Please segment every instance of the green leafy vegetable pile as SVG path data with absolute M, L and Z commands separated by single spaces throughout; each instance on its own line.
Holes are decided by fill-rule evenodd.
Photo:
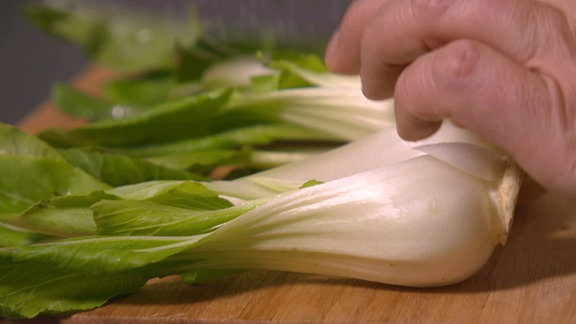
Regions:
M 338 76 L 329 73 L 316 53 L 259 48 L 259 44 L 220 44 L 199 34 L 198 20 L 184 21 L 144 19 L 138 15 L 104 16 L 93 10 L 61 11 L 53 7 L 33 6 L 28 9 L 29 18 L 51 33 L 77 44 L 96 62 L 126 72 L 102 85 L 102 96 L 94 97 L 63 84 L 54 86 L 53 100 L 60 109 L 70 115 L 89 121 L 88 125 L 70 130 L 51 129 L 39 134 L 40 138 L 60 150 L 67 160 L 110 185 L 118 185 L 156 179 L 200 179 L 208 177 L 217 165 L 234 165 L 238 171 L 232 177 L 276 166 L 313 155 L 365 136 L 383 127 L 393 125 L 392 102 L 372 102 L 361 96 L 359 78 Z M 155 36 L 150 39 L 131 38 L 144 31 Z
M 137 291 L 150 278 L 179 273 L 186 279 L 197 278 L 196 258 L 184 253 L 211 231 L 271 199 L 269 195 L 313 184 L 305 181 L 283 187 L 261 189 L 256 198 L 236 205 L 204 185 L 214 170 L 224 165 L 233 166 L 236 172 L 225 175 L 230 179 L 312 156 L 367 135 L 383 126 L 392 124 L 391 103 L 367 101 L 360 92 L 358 80 L 329 74 L 317 54 L 289 51 L 266 51 L 245 45 L 217 44 L 199 36 L 197 21 L 174 24 L 164 20 L 151 21 L 137 16 L 104 17 L 92 11 L 72 12 L 49 6 L 33 5 L 27 9 L 28 18 L 48 32 L 75 43 L 96 62 L 122 71 L 122 75 L 105 83 L 100 97 L 91 96 L 65 84 L 55 85 L 52 100 L 66 114 L 86 120 L 87 125 L 71 129 L 52 128 L 33 136 L 7 125 L 0 126 L 0 317 L 33 317 L 41 313 L 65 313 L 93 308 L 114 296 Z M 243 200 L 250 190 L 239 190 L 233 201 Z M 150 34 L 147 40 L 138 37 L 144 32 Z

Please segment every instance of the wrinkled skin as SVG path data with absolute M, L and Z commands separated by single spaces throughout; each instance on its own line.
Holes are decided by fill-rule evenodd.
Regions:
M 326 51 L 326 63 L 333 72 L 347 74 L 361 74 L 364 95 L 372 99 L 395 98 L 398 132 L 406 140 L 416 140 L 429 136 L 437 129 L 442 118 L 450 118 L 457 124 L 468 129 L 510 153 L 527 174 L 546 189 L 563 194 L 576 200 L 576 0 L 356 0 L 350 6 Z

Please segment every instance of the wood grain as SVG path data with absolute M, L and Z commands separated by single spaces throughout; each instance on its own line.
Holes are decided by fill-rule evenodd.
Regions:
M 179 323 L 561 323 L 576 322 L 576 204 L 550 194 L 524 200 L 519 204 L 511 234 L 506 246 L 498 249 L 488 263 L 477 275 L 459 284 L 447 287 L 430 289 L 409 289 L 346 279 L 288 273 L 261 271 L 251 271 L 206 284 L 194 286 L 184 284 L 175 277 L 153 280 L 137 294 L 118 298 L 98 309 L 62 318 L 44 318 L 47 322 L 80 323 L 154 323 L 158 322 Z M 61 115 L 48 103 L 24 121 L 21 128 L 34 132 L 50 126 L 72 127 L 80 122 Z M 91 68 L 78 78 L 76 85 L 97 92 L 99 83 L 111 76 L 111 72 L 96 68 Z
M 65 127 L 69 128 L 81 125 L 83 121 L 78 119 L 72 118 L 59 112 L 51 101 L 48 101 L 39 107 L 28 116 L 23 119 L 19 126 L 22 129 L 30 133 L 36 133 L 44 129 L 51 127 Z M 113 77 L 118 75 L 118 73 L 99 66 L 90 66 L 72 82 L 72 86 L 88 94 L 97 95 L 101 93 L 101 84 L 105 81 Z

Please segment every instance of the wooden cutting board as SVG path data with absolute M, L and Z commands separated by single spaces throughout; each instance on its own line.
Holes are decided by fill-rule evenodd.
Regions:
M 95 310 L 57 319 L 64 323 L 154 323 L 159 322 L 182 323 L 438 323 L 561 323 L 576 322 L 576 204 L 550 194 L 524 199 L 519 203 L 512 231 L 506 246 L 498 249 L 485 267 L 475 276 L 464 282 L 448 287 L 429 289 L 412 289 L 338 278 L 266 271 L 251 271 L 211 283 L 195 286 L 187 285 L 172 277 L 152 281 L 137 294 L 118 298 Z M 33 133 L 51 126 L 71 127 L 82 123 L 59 114 L 48 102 L 20 124 L 22 129 Z M 75 81 L 75 86 L 92 93 L 98 92 L 100 83 L 114 74 L 100 67 L 91 67 Z

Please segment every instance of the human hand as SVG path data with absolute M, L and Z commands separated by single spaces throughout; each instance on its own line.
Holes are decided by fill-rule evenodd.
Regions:
M 435 132 L 444 118 L 451 118 L 455 124 L 466 128 L 510 153 L 527 173 L 545 188 L 576 198 L 576 0 L 357 0 L 352 3 L 327 49 L 326 62 L 330 70 L 339 73 L 360 74 L 364 93 L 370 99 L 383 99 L 394 95 L 399 136 L 409 140 L 421 139 Z

